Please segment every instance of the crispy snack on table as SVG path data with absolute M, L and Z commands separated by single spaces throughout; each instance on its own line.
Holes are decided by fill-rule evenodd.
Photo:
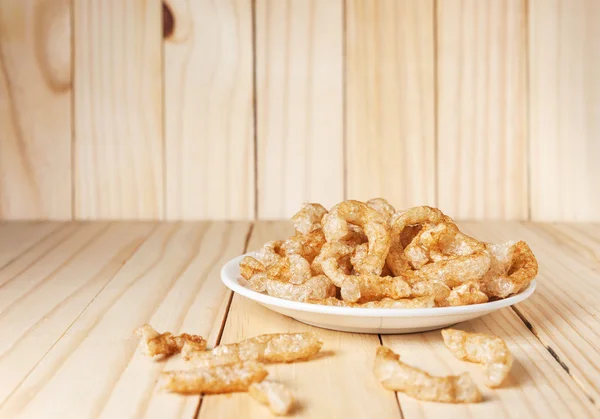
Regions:
M 318 275 L 311 278 L 301 285 L 296 285 L 290 282 L 287 282 L 276 279 L 267 279 L 265 283 L 265 288 L 267 293 L 272 296 L 294 301 L 305 301 L 309 299 L 321 299 L 336 296 L 336 288 L 332 281 L 325 275 Z
M 251 397 L 252 397 L 260 403 L 267 405 L 270 411 L 275 415 L 287 415 L 291 410 L 293 406 L 294 400 L 293 394 L 284 386 L 282 384 L 266 380 L 259 383 L 255 383 L 251 384 L 248 390 Z
M 374 374 L 386 389 L 403 392 L 412 397 L 421 400 L 449 403 L 473 403 L 481 401 L 481 394 L 467 372 L 457 376 L 435 377 L 419 369 L 407 365 L 400 361 L 400 357 L 389 348 L 383 346 L 378 348 L 374 365 Z
M 413 306 L 420 307 L 432 300 L 439 307 L 479 304 L 521 292 L 537 275 L 538 266 L 535 257 L 525 242 L 509 242 L 498 245 L 482 242 L 461 232 L 454 221 L 437 208 L 422 206 L 395 212 L 393 207 L 383 198 L 375 198 L 364 202 L 349 200 L 335 205 L 329 212 L 318 203 L 307 204 L 292 218 L 297 232 L 287 239 L 267 242 L 255 258 L 248 256 L 240 262 L 240 272 L 254 290 L 280 298 L 318 303 L 319 299 L 329 301 L 328 305 L 335 305 L 330 298 L 341 298 L 339 306 L 361 307 L 368 303 L 381 307 L 396 307 L 409 306 L 407 299 L 422 299 Z
M 320 204 L 314 203 L 307 204 L 297 213 L 291 218 L 297 232 L 303 234 L 307 234 L 313 231 L 321 228 L 321 221 L 323 217 L 328 211 Z
M 320 300 L 316 299 L 308 300 L 309 303 L 331 306 L 344 307 L 376 308 L 430 308 L 436 306 L 435 299 L 431 296 L 427 296 L 423 297 L 399 299 L 384 298 L 380 300 L 367 302 L 368 303 L 354 303 L 342 300 L 332 297 Z
M 461 330 L 449 329 L 445 329 L 441 332 L 446 346 L 457 358 L 468 361 L 483 364 L 485 369 L 486 383 L 487 387 L 498 387 L 508 375 L 512 366 L 513 358 L 511 353 L 503 340 L 496 336 L 479 333 L 469 333 Z
M 147 323 L 136 330 L 135 334 L 141 337 L 140 345 L 144 354 L 151 357 L 159 355 L 166 357 L 179 353 L 182 349 L 185 343 L 189 343 L 193 344 L 195 348 L 201 348 L 203 351 L 206 347 L 206 342 L 201 336 L 184 333 L 176 336 L 169 332 L 161 333 L 158 332 Z
M 390 245 L 390 235 L 389 228 L 384 217 L 376 211 L 367 205 L 359 201 L 348 200 L 341 203 L 333 207 L 330 212 L 323 217 L 323 231 L 328 242 L 339 241 L 348 235 L 350 230 L 348 226 L 348 222 L 362 228 L 368 239 L 369 247 L 367 255 L 362 265 L 358 266 L 356 270 L 360 274 L 372 274 L 377 275 L 381 274 Z
M 486 244 L 487 251 L 491 256 L 491 267 L 482 280 L 486 294 L 491 297 L 495 297 L 504 298 L 512 294 L 517 293 L 526 287 L 536 276 L 538 272 L 538 264 L 536 259 L 528 245 L 522 241 L 516 242 L 508 242 L 500 245 Z
M 269 374 L 260 363 L 252 362 L 238 362 L 225 365 L 220 365 L 198 368 L 190 370 L 172 371 L 163 372 L 162 376 L 163 388 L 172 392 L 184 394 L 217 394 L 247 391 L 249 387 L 252 383 L 261 382 Z
M 324 343 L 315 335 L 311 333 L 281 333 L 279 334 L 269 334 L 261 335 L 236 343 L 220 345 L 209 351 L 197 351 L 186 345 L 181 352 L 183 358 L 201 366 L 207 366 L 229 364 L 244 361 L 254 361 L 264 363 L 287 363 L 306 360 L 317 354 Z

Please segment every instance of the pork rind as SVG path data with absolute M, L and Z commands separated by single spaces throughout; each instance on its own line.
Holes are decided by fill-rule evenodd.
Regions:
M 473 403 L 481 401 L 481 394 L 468 373 L 463 373 L 457 376 L 435 377 L 421 370 L 403 363 L 398 355 L 388 348 L 383 346 L 378 348 L 374 365 L 374 373 L 377 379 L 382 383 L 383 387 L 389 390 L 403 392 L 412 397 L 421 400 L 450 403 Z
M 301 256 L 311 263 L 319 253 L 326 242 L 325 235 L 321 229 L 317 229 L 306 234 L 297 234 L 288 238 L 288 239 L 284 241 L 281 248 L 284 254 L 287 255 L 296 254 Z
M 345 307 L 374 308 L 430 308 L 436 306 L 435 299 L 431 296 L 424 296 L 426 297 L 409 298 L 394 300 L 396 299 L 385 298 L 381 300 L 364 303 L 353 303 L 335 298 L 330 298 L 319 300 L 313 299 L 306 301 L 310 303 L 330 306 Z
M 185 343 L 191 343 L 196 348 L 206 349 L 206 342 L 201 336 L 184 333 L 176 336 L 169 332 L 159 333 L 148 324 L 145 324 L 137 329 L 136 328 L 135 334 L 141 337 L 140 346 L 144 354 L 151 357 L 158 356 L 168 357 L 181 351 Z
M 240 272 L 241 276 L 247 280 L 250 280 L 251 277 L 258 273 L 266 271 L 266 267 L 259 261 L 253 257 L 249 256 L 245 256 L 240 263 Z
M 470 281 L 459 286 L 451 290 L 447 298 L 448 305 L 452 306 L 456 306 L 476 304 L 484 303 L 488 301 L 487 295 L 481 290 L 481 284 L 477 281 Z
M 487 253 L 491 256 L 491 267 L 482 280 L 484 291 L 489 297 L 493 297 L 504 298 L 517 293 L 528 286 L 531 281 L 537 276 L 538 270 L 538 264 L 536 259 L 528 245 L 522 241 L 514 242 L 510 241 L 500 245 L 486 244 Z
M 170 371 L 162 373 L 162 387 L 172 392 L 183 394 L 217 394 L 248 391 L 251 384 L 263 381 L 268 373 L 261 364 L 254 362 L 237 362 L 232 364 L 203 367 L 190 370 Z
M 210 366 L 228 364 L 245 361 L 252 361 L 264 363 L 287 363 L 307 360 L 319 352 L 323 343 L 317 336 L 311 333 L 281 333 L 260 335 L 237 343 L 220 345 L 209 351 L 197 351 L 185 345 L 182 351 L 182 357 L 198 366 Z
M 274 264 L 280 260 L 284 255 L 283 248 L 282 250 L 283 241 L 279 240 L 271 241 L 264 244 L 262 248 L 259 253 L 258 258 L 261 263 L 266 267 L 268 267 Z
M 362 303 L 372 301 L 380 300 L 384 298 L 399 299 L 411 296 L 411 288 L 405 277 L 383 277 L 375 275 L 364 274 L 359 276 L 350 276 L 342 282 L 341 291 L 341 298 L 346 301 Z
M 273 414 L 280 416 L 287 415 L 292 409 L 294 402 L 294 397 L 290 390 L 280 383 L 265 380 L 259 383 L 254 383 L 249 386 L 248 390 L 251 397 L 252 397 L 260 403 L 266 405 Z
M 385 219 L 389 223 L 392 217 L 396 211 L 394 207 L 386 200 L 383 198 L 374 198 L 367 201 L 366 204 L 381 214 Z
M 340 203 L 332 208 L 330 212 L 323 217 L 323 231 L 328 242 L 340 241 L 350 234 L 349 224 L 353 224 L 362 228 L 368 239 L 368 252 L 362 265 L 355 268 L 359 274 L 367 274 L 380 275 L 386 260 L 390 245 L 390 234 L 388 225 L 384 217 L 375 210 L 362 202 L 358 201 L 348 200 Z
M 502 339 L 496 336 L 480 333 L 470 333 L 459 330 L 451 329 L 445 329 L 441 332 L 446 346 L 457 358 L 471 362 L 480 363 L 484 366 L 487 387 L 499 387 L 509 374 L 514 360 L 506 344 Z
M 308 203 L 297 213 L 291 218 L 297 232 L 303 234 L 307 234 L 313 231 L 321 228 L 321 221 L 323 217 L 328 211 L 320 204 L 316 203 Z
M 276 279 L 267 279 L 265 282 L 265 289 L 267 293 L 272 296 L 289 300 L 302 302 L 308 299 L 320 299 L 336 296 L 336 288 L 332 281 L 325 275 L 319 275 L 309 279 L 305 283 L 298 285 L 280 280 Z

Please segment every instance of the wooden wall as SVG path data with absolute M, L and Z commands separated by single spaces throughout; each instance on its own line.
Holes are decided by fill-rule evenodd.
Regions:
M 455 218 L 600 221 L 600 0 L 165 0 L 0 0 L 0 219 L 234 219 L 288 217 L 306 200 L 331 205 L 343 199 L 385 196 L 398 207 L 422 204 L 437 205 Z

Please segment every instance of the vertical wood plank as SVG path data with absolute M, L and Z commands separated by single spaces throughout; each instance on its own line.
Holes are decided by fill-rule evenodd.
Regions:
M 197 0 L 190 1 L 168 0 L 166 5 L 173 19 L 173 31 L 164 42 L 166 190 L 166 218 L 171 219 L 243 219 L 254 218 L 255 178 L 253 101 L 252 17 L 251 0 L 227 0 L 223 1 Z
M 579 0 L 571 1 L 553 0 L 549 1 L 531 0 L 529 15 L 529 55 L 531 167 L 531 215 L 533 220 L 558 221 L 600 221 L 600 165 L 600 83 L 598 76 L 600 68 L 600 3 L 594 0 Z
M 258 167 L 258 218 L 286 218 L 294 214 L 305 201 L 316 201 L 330 207 L 343 199 L 343 5 L 341 0 L 256 0 L 256 66 L 257 88 L 256 96 Z
M 157 219 L 163 217 L 162 97 L 161 70 L 161 2 L 157 0 L 73 0 L 74 14 L 74 69 L 76 76 L 74 83 L 75 171 L 75 216 L 79 219 Z
M 346 88 L 347 184 L 348 198 L 361 199 L 383 196 L 399 208 L 424 204 L 435 205 L 435 169 L 434 62 L 434 15 L 433 0 L 347 0 L 346 66 L 347 78 Z
M 475 0 L 446 0 L 437 2 L 437 68 L 438 204 L 442 210 L 454 217 L 472 219 L 527 219 L 528 213 L 527 158 L 526 25 L 526 5 L 524 0 L 494 0 L 482 2 Z
M 0 219 L 56 219 L 65 220 L 71 218 L 71 46 L 70 0 L 42 1 L 3 0 L 0 6 Z

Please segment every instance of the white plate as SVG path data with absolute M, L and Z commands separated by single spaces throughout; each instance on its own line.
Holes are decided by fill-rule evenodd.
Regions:
M 245 286 L 245 280 L 240 276 L 239 263 L 246 255 L 242 255 L 233 259 L 224 265 L 221 271 L 221 278 L 224 284 L 233 291 L 244 297 L 248 298 L 274 311 L 285 315 L 307 324 L 323 328 L 347 332 L 383 334 L 398 334 L 428 331 L 446 327 L 461 322 L 477 318 L 504 307 L 510 306 L 526 299 L 533 293 L 536 287 L 536 280 L 532 281 L 527 288 L 517 295 L 497 301 L 474 305 L 451 307 L 425 308 L 361 308 L 326 306 L 286 300 L 257 292 Z M 246 254 L 255 257 L 255 252 Z

